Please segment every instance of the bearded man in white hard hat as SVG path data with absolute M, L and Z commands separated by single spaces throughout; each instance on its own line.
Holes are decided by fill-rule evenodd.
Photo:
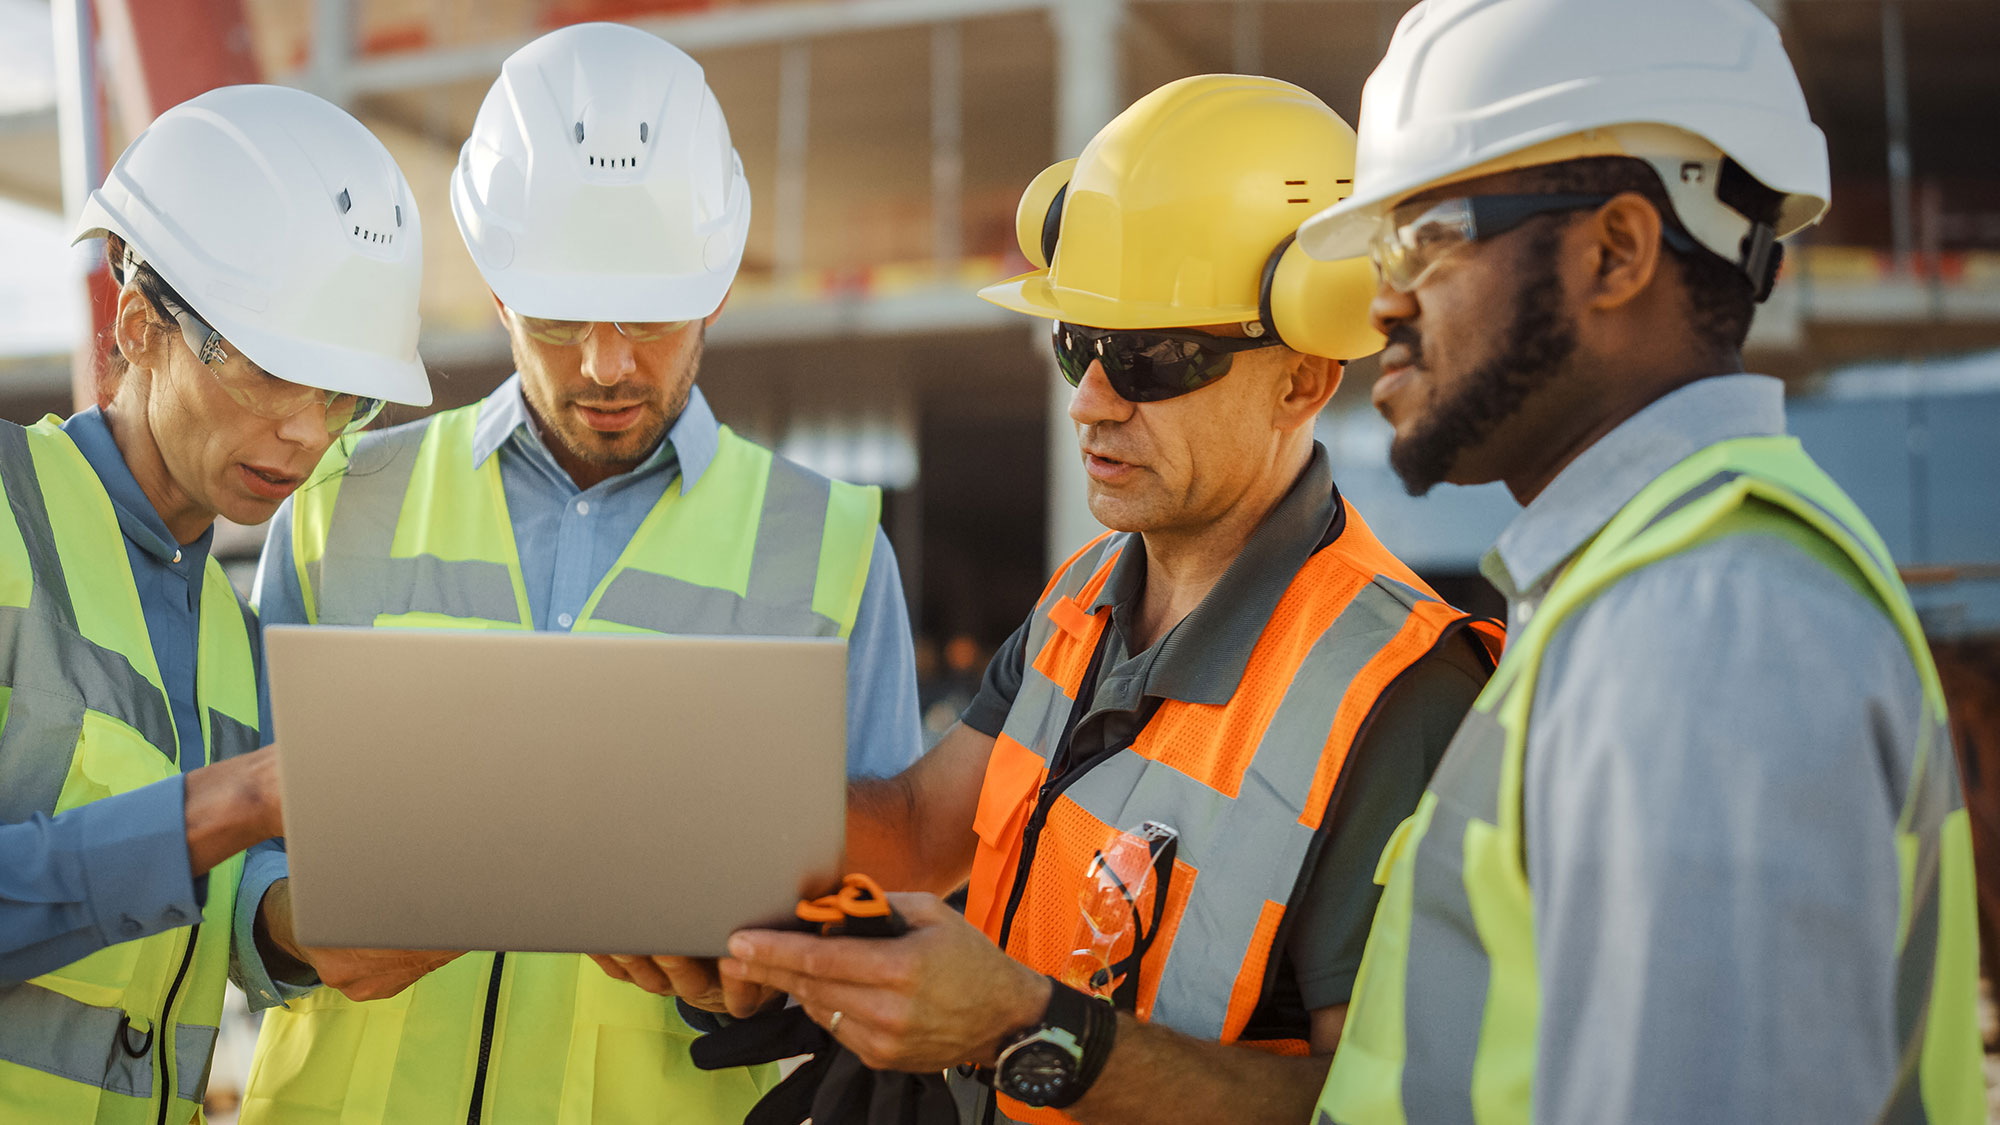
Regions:
M 115 390 L 98 406 L 24 427 L 1 421 L 0 643 L 0 1121 L 184 1123 L 199 1119 L 229 973 L 259 992 L 301 985 L 259 957 L 250 939 L 259 898 L 237 896 L 245 848 L 283 833 L 258 627 L 210 551 L 216 518 L 261 524 L 299 487 L 337 437 L 366 425 L 387 401 L 427 405 L 430 386 L 416 352 L 422 235 L 408 185 L 387 151 L 351 116 L 312 94 L 267 85 L 213 89 L 168 110 L 132 140 L 81 212 L 78 239 L 103 238 L 118 293 L 105 343 Z
M 851 774 L 893 774 L 920 752 L 912 646 L 894 558 L 878 524 L 880 491 L 825 479 L 720 427 L 695 383 L 706 326 L 716 320 L 740 263 L 750 215 L 749 192 L 720 108 L 693 59 L 656 37 L 621 25 L 586 24 L 551 32 L 512 55 L 485 101 L 450 183 L 454 214 L 509 336 L 518 373 L 480 403 L 343 445 L 320 468 L 322 481 L 279 515 L 259 573 L 266 620 L 397 627 L 473 626 L 544 630 L 838 636 L 849 638 L 847 733 Z M 701 1072 L 685 1050 L 694 1034 L 671 999 L 636 988 L 630 978 L 670 991 L 675 960 L 604 959 L 605 972 L 578 955 L 469 953 L 386 1000 L 406 982 L 384 977 L 315 993 L 267 1016 L 243 1111 L 244 1122 L 330 1119 L 546 1123 L 621 1120 L 715 1122 L 739 1120 L 776 1076 L 773 1067 Z
M 1742 341 L 1781 258 L 1777 241 L 1819 218 L 1829 197 L 1826 152 L 1773 23 L 1745 0 L 1426 0 L 1408 13 L 1363 95 L 1355 195 L 1304 224 L 1300 243 L 1323 258 L 1370 254 L 1381 276 L 1372 316 L 1389 341 L 1373 400 L 1396 429 L 1390 460 L 1413 494 L 1440 483 L 1504 482 L 1525 507 L 1483 564 L 1510 603 L 1510 640 L 1499 670 L 1448 750 L 1416 815 L 1382 858 L 1388 884 L 1317 1120 L 1324 1122 L 1983 1121 L 1970 849 L 1938 683 L 1918 621 L 1882 541 L 1857 508 L 1786 435 L 1781 383 L 1743 372 Z

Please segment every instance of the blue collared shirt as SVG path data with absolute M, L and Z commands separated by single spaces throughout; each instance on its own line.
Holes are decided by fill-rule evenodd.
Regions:
M 193 877 L 186 842 L 184 774 L 205 764 L 204 729 L 195 692 L 201 596 L 213 529 L 188 545 L 178 544 L 126 464 L 100 411 L 93 407 L 70 418 L 62 427 L 92 467 L 116 510 L 155 657 L 179 736 L 182 775 L 58 814 L 0 826 L 0 986 L 24 980 L 78 960 L 108 946 L 197 922 L 206 896 L 206 877 Z M 260 730 L 269 724 L 259 668 Z M 249 976 L 269 981 L 254 958 L 242 966 Z
M 541 440 L 515 374 L 483 402 L 472 445 L 475 467 L 497 455 L 535 629 L 567 632 L 638 529 L 670 487 L 689 488 L 708 470 L 719 448 L 720 426 L 698 387 L 692 390 L 686 407 L 653 453 L 634 469 L 580 490 Z M 913 762 L 922 751 L 912 638 L 897 565 L 889 540 L 879 530 L 848 650 L 847 707 L 848 773 L 855 777 L 892 775 Z M 276 514 L 258 572 L 253 599 L 265 624 L 307 623 L 304 602 L 291 552 L 292 507 L 289 500 Z M 282 851 L 267 848 L 252 855 L 245 871 L 242 895 L 257 898 L 286 871 Z M 252 1006 L 269 1006 L 278 997 L 251 993 Z
M 1541 655 L 1523 782 L 1525 850 L 1540 974 L 1534 1119 L 1551 1125 L 1618 1120 L 1861 1120 L 1876 1117 L 1896 1075 L 1897 820 L 1923 728 L 1923 687 L 1901 635 L 1876 599 L 1784 538 L 1741 532 L 1718 538 L 1632 571 L 1564 620 Z M 1580 453 L 1508 527 L 1482 565 L 1508 600 L 1513 629 L 1526 625 L 1571 560 L 1639 491 L 1682 460 L 1720 440 L 1784 433 L 1783 387 L 1776 379 L 1743 374 L 1702 379 L 1662 397 Z

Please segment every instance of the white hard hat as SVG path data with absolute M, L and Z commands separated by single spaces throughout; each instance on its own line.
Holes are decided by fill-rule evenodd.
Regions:
M 618 24 L 571 25 L 538 38 L 510 56 L 485 99 L 451 177 L 452 212 L 483 279 L 506 306 L 532 317 L 593 321 L 666 321 L 704 318 L 720 307 L 741 262 L 750 220 L 750 191 L 720 107 L 693 58 L 654 35 Z
M 400 168 L 379 141 L 347 112 L 309 93 L 278 86 L 242 85 L 213 89 L 166 111 L 132 141 L 82 208 L 76 240 L 116 234 L 238 352 L 268 372 L 301 385 L 418 406 L 431 403 L 430 385 L 417 351 L 423 243 L 418 212 Z
M 1753 224 L 1715 196 L 1725 157 L 1784 198 L 1774 234 L 1785 238 L 1823 215 L 1830 195 L 1826 139 L 1810 119 L 1803 95 L 1774 23 L 1745 0 L 1426 0 L 1404 15 L 1383 60 L 1366 83 L 1360 111 L 1355 193 L 1305 222 L 1298 241 L 1314 257 L 1333 259 L 1364 255 L 1378 218 L 1402 200 L 1424 189 L 1506 170 L 1590 156 L 1625 155 L 1647 160 L 1660 173 L 1681 225 L 1725 260 L 1742 263 Z

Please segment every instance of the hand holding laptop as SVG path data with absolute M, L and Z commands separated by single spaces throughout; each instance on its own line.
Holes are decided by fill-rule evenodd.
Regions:
M 299 944 L 292 931 L 289 878 L 273 883 L 258 911 L 258 937 L 285 955 L 312 968 L 326 986 L 336 989 L 352 1001 L 381 1000 L 396 995 L 424 976 L 462 955 L 460 951 L 396 950 L 315 947 Z

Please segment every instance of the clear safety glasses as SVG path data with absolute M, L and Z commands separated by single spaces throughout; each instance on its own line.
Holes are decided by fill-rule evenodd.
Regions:
M 1115 833 L 1091 858 L 1079 896 L 1079 918 L 1061 977 L 1063 983 L 1129 1011 L 1135 1010 L 1139 989 L 1139 966 L 1157 938 L 1167 908 L 1178 845 L 1177 829 L 1149 820 L 1138 827 Z
M 1221 337 L 1191 330 L 1110 330 L 1085 327 L 1058 321 L 1053 326 L 1053 341 L 1060 371 L 1072 386 L 1080 385 L 1093 361 L 1101 364 L 1111 387 L 1129 402 L 1154 402 L 1182 396 L 1218 381 L 1230 371 L 1236 353 L 1281 345 L 1275 337 Z
M 288 419 L 315 405 L 324 406 L 324 423 L 328 433 L 339 437 L 363 429 L 383 410 L 384 400 L 305 386 L 273 376 L 231 348 L 225 339 L 198 315 L 171 300 L 164 301 L 164 309 L 179 325 L 184 341 L 234 402 L 257 416 L 274 421 Z
M 1383 281 L 1400 292 L 1414 291 L 1450 254 L 1475 241 L 1497 237 L 1540 215 L 1598 208 L 1615 197 L 1609 194 L 1550 193 L 1546 194 L 1502 194 L 1417 202 L 1396 207 L 1381 219 L 1370 244 L 1370 257 Z M 1692 252 L 1697 244 L 1669 218 L 1662 226 L 1662 241 L 1682 254 Z
M 539 318 L 514 313 L 529 338 L 551 345 L 564 347 L 580 345 L 591 334 L 598 322 Z M 610 322 L 617 332 L 633 342 L 651 342 L 682 331 L 694 322 L 690 320 L 655 322 Z

